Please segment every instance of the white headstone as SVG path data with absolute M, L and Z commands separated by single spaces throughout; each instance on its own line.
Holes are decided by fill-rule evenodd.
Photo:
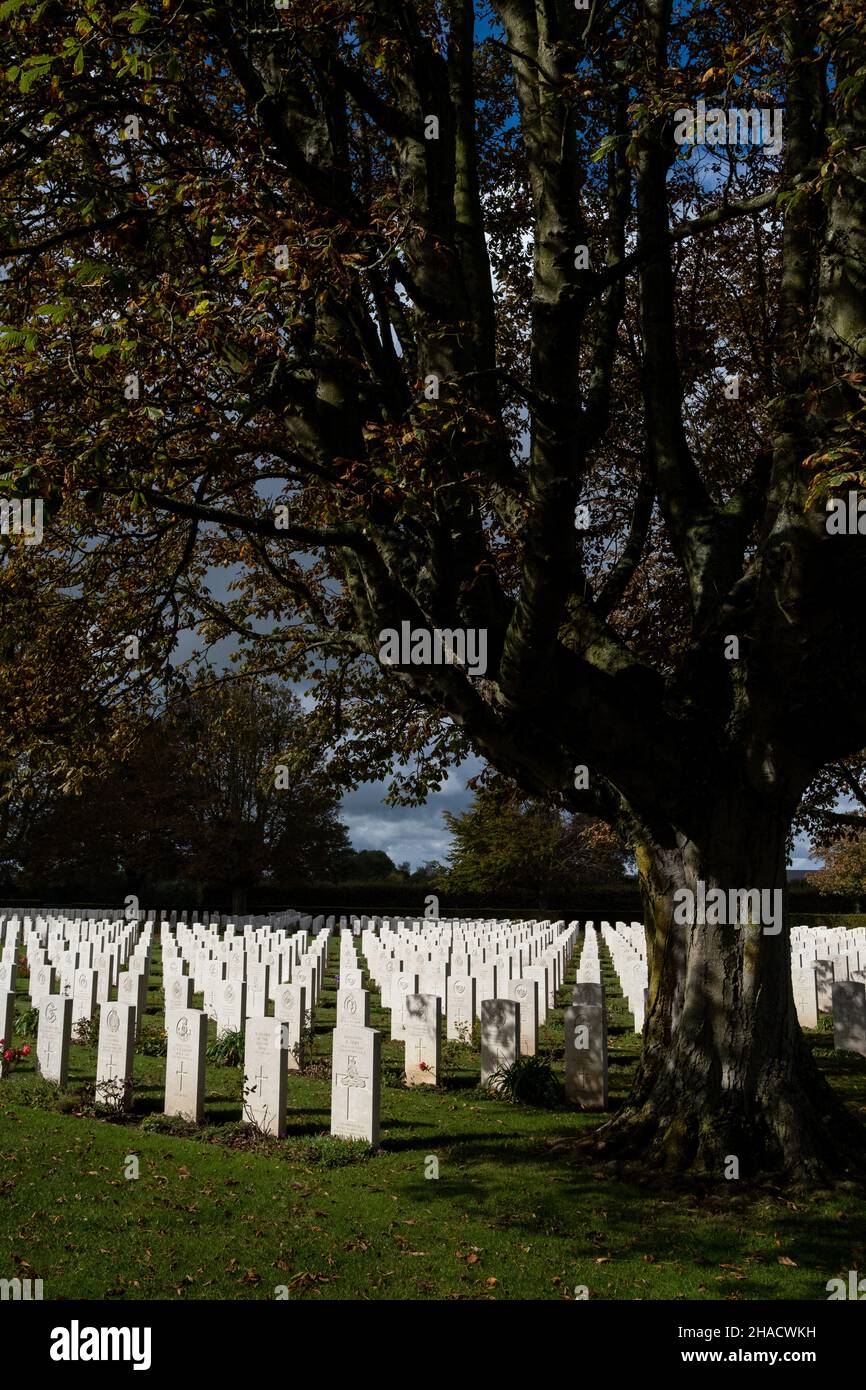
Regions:
M 520 1005 L 514 1001 L 502 999 L 491 999 L 481 1001 L 481 1085 L 489 1085 L 496 1072 L 513 1064 L 519 1055 L 520 1021 Z
M 91 969 L 79 966 L 75 973 L 73 984 L 73 1002 L 72 1025 L 74 1030 L 80 1022 L 88 1022 L 97 1014 L 97 977 L 95 972 Z
M 816 979 L 819 1013 L 832 1013 L 832 988 L 835 978 L 835 968 L 834 961 L 827 959 L 822 959 L 814 961 L 814 967 Z
M 437 1085 L 440 1068 L 440 1024 L 441 1002 L 438 996 L 415 994 L 405 996 L 404 1012 L 405 1076 L 407 1084 Z
M 520 1005 L 520 1022 L 519 1053 L 523 1056 L 536 1055 L 538 1044 L 538 1011 L 537 1000 L 538 986 L 536 980 L 519 977 L 511 979 L 508 983 L 508 997 Z
M 244 1121 L 275 1137 L 282 1138 L 286 1131 L 287 1076 L 287 1048 L 282 1024 L 278 1019 L 261 1016 L 249 1016 L 246 1021 L 244 1064 Z
M 305 1064 L 304 1051 L 304 1034 L 306 1023 L 306 991 L 303 985 L 292 982 L 281 985 L 277 992 L 275 1000 L 275 1017 L 283 1026 L 283 1037 L 287 1054 L 287 1067 L 289 1071 L 301 1070 Z
M 375 1029 L 347 1025 L 338 1027 L 332 1036 L 331 1134 L 348 1138 L 364 1140 L 375 1147 L 379 1144 L 380 1078 L 381 1033 Z
M 42 995 L 39 1004 L 39 1021 L 37 1037 L 37 1063 L 39 1074 L 45 1079 L 64 1086 L 68 1078 L 72 1012 L 72 1000 L 60 996 Z
M 810 967 L 792 969 L 792 983 L 793 995 L 799 1023 L 802 1028 L 816 1029 L 818 1025 L 818 1005 L 816 972 Z
M 15 1006 L 16 996 L 15 991 L 0 991 L 0 1038 L 7 1046 L 11 1045 L 13 1039 Z
M 147 977 L 140 973 L 127 971 L 119 975 L 118 984 L 118 1001 L 131 1004 L 135 1007 L 135 1038 L 140 1035 L 141 1022 L 146 1008 L 147 988 Z
M 475 967 L 472 972 L 476 985 L 475 995 L 476 999 L 476 1014 L 480 1020 L 481 1014 L 481 1004 L 482 1000 L 495 997 L 495 968 L 493 964 L 483 964 Z
M 832 993 L 834 1033 L 834 1049 L 856 1052 L 866 1056 L 866 985 L 857 981 L 834 982 Z
M 97 1099 L 125 1109 L 131 1107 L 136 1013 L 136 1006 L 127 1000 L 100 1003 L 100 1020 L 97 1055 L 96 1086 Z
M 165 1111 L 166 1115 L 176 1115 L 198 1124 L 202 1122 L 204 1115 L 204 1095 L 208 1016 L 202 1010 L 188 1009 L 166 1011 L 167 1051 L 166 1070 Z
M 370 1006 L 368 992 L 360 988 L 341 988 L 337 992 L 336 1025 L 338 1029 L 344 1027 L 368 1027 Z
M 391 1040 L 404 1040 L 404 1018 L 406 997 L 419 993 L 418 975 L 407 971 L 395 972 L 391 977 L 390 991 L 391 1005 Z
M 574 1004 L 565 1010 L 565 1080 L 566 1096 L 571 1102 L 588 1109 L 606 1109 L 608 1093 L 607 1038 L 603 985 L 588 982 L 574 985 Z
M 41 964 L 31 971 L 30 984 L 30 994 L 32 1005 L 37 1008 L 44 997 L 50 995 L 54 987 L 55 972 L 52 966 Z
M 191 1009 L 192 1005 L 193 981 L 190 977 L 177 973 L 165 979 L 165 1004 L 166 1012 L 183 1011 Z
M 447 990 L 447 1025 L 446 1034 L 449 1039 L 470 1042 L 475 1020 L 475 979 L 467 974 L 453 974 L 448 977 Z
M 215 1010 L 217 1021 L 216 1031 L 218 1036 L 231 1032 L 242 1032 L 244 1027 L 246 996 L 246 986 L 243 981 L 230 977 L 216 984 L 213 989 Z

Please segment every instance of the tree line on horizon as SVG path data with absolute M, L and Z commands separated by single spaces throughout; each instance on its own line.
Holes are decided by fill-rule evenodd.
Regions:
M 18 761 L 12 795 L 0 803 L 0 886 L 5 896 L 68 897 L 94 902 L 134 895 L 142 902 L 174 901 L 245 911 L 252 897 L 328 885 L 415 885 L 420 892 L 536 892 L 540 904 L 587 887 L 622 880 L 624 854 L 604 826 L 588 817 L 570 816 L 525 796 L 499 779 L 478 788 L 466 812 L 444 814 L 454 842 L 446 864 L 431 859 L 413 870 L 407 861 L 397 864 L 383 849 L 355 849 L 339 813 L 343 788 L 307 755 L 308 723 L 297 695 L 268 685 L 236 682 L 196 688 L 136 734 L 130 747 L 70 786 L 32 756 Z

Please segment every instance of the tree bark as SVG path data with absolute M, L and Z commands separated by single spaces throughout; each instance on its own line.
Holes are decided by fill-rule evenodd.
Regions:
M 639 845 L 637 855 L 647 930 L 649 996 L 643 1053 L 628 1104 L 596 1134 L 596 1142 L 609 1156 L 638 1156 L 659 1168 L 702 1172 L 717 1178 L 777 1168 L 808 1180 L 842 1170 L 862 1158 L 866 1134 L 837 1098 L 817 1068 L 798 1022 L 791 985 L 785 860 L 788 819 L 765 809 L 752 813 L 741 798 L 728 798 L 714 810 L 698 840 L 675 835 Z M 737 922 L 729 895 L 734 890 L 759 889 L 782 896 L 765 900 L 782 908 L 779 923 Z M 689 911 L 687 923 L 678 889 L 700 890 L 724 889 L 728 906 L 722 922 L 694 920 L 701 914 Z

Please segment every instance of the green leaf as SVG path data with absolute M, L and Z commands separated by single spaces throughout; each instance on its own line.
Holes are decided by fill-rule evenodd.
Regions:
M 97 262 L 89 261 L 82 261 L 75 273 L 75 281 L 79 284 L 94 284 L 101 283 L 108 275 L 107 269 Z
M 27 340 L 27 333 L 22 330 L 7 328 L 0 331 L 0 345 L 4 348 L 8 348 L 24 346 Z
M 94 344 L 91 348 L 91 354 L 95 359 L 99 360 L 104 358 L 114 350 L 113 344 Z
M 67 304 L 48 303 L 38 306 L 34 313 L 39 316 L 48 316 L 54 322 L 59 322 L 69 315 L 71 305 Z

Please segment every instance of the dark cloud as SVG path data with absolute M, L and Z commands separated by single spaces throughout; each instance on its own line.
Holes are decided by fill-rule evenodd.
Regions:
M 429 859 L 445 860 L 452 839 L 443 821 L 443 811 L 458 813 L 468 807 L 472 794 L 466 787 L 467 780 L 480 772 L 484 764 L 481 759 L 471 758 L 450 772 L 441 792 L 431 793 L 425 805 L 418 807 L 386 806 L 383 799 L 387 790 L 387 782 L 367 783 L 345 796 L 341 804 L 341 817 L 348 827 L 354 849 L 383 849 L 396 864 L 407 860 L 414 869 Z

